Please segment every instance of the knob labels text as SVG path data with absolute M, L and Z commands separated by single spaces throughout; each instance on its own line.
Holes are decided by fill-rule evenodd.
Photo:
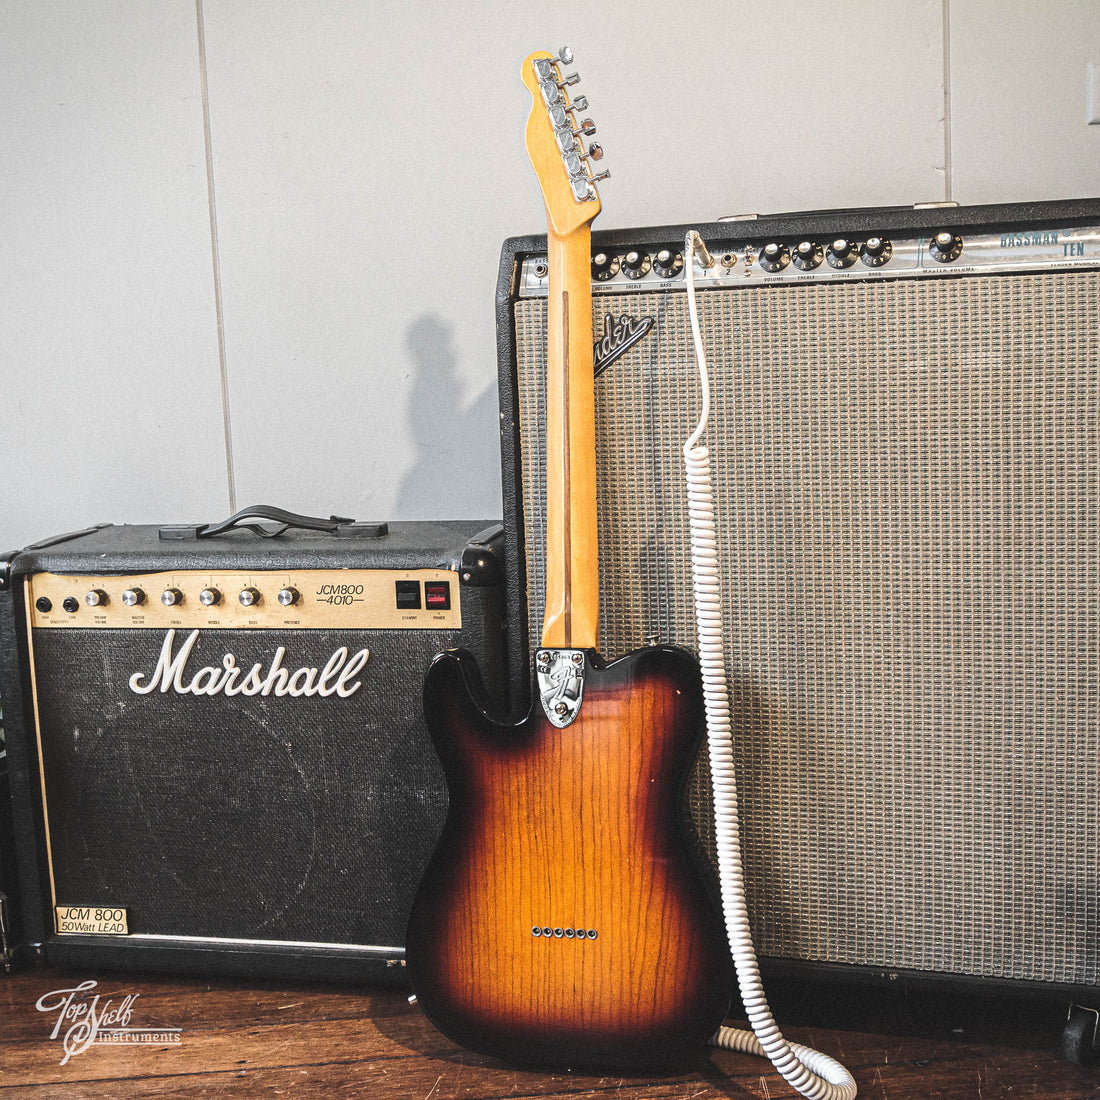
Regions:
M 200 634 L 198 628 L 192 631 L 177 652 L 173 652 L 176 631 L 170 628 L 166 634 L 156 666 L 150 678 L 138 671 L 129 678 L 129 688 L 137 694 L 149 694 L 158 688 L 163 694 L 173 689 L 177 694 L 212 695 L 315 696 L 348 698 L 361 687 L 361 681 L 354 679 L 362 670 L 370 653 L 364 648 L 349 656 L 347 646 L 336 649 L 322 669 L 305 666 L 292 671 L 282 667 L 286 647 L 279 646 L 266 670 L 258 662 L 247 670 L 238 664 L 235 655 L 228 652 L 223 656 L 221 666 L 204 666 L 186 680 L 186 666 Z

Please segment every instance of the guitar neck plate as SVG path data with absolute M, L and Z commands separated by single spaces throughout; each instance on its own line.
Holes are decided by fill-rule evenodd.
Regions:
M 536 657 L 536 672 L 539 694 L 544 712 L 551 724 L 558 728 L 566 728 L 578 717 L 582 702 L 586 661 L 584 651 L 573 649 L 543 649 L 538 650 Z

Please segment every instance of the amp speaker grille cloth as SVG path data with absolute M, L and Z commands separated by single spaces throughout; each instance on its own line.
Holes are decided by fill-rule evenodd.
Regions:
M 772 957 L 1029 980 L 1097 984 L 1100 961 L 1100 790 L 1100 627 L 1097 420 L 1100 278 L 1096 271 L 716 290 L 698 295 L 716 399 L 711 432 L 749 898 L 758 950 Z M 684 293 L 640 294 L 596 300 L 596 332 L 608 311 L 655 318 L 654 330 L 597 379 L 602 649 L 610 658 L 655 638 L 695 647 L 681 444 L 696 422 L 699 399 Z M 515 310 L 524 517 L 533 630 L 542 614 L 544 299 L 520 301 Z M 713 852 L 707 780 L 700 771 L 693 785 L 693 814 Z

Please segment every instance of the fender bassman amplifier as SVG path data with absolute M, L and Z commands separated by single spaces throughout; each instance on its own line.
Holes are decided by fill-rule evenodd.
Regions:
M 422 678 L 435 653 L 458 646 L 476 652 L 491 691 L 504 691 L 500 527 L 462 521 L 373 525 L 311 520 L 270 509 L 250 509 L 237 523 L 206 528 L 109 526 L 39 544 L 14 556 L 1 590 L 4 718 L 11 764 L 25 935 L 52 963 L 362 980 L 400 977 L 407 910 L 446 813 L 445 783 L 421 717 Z M 275 536 L 259 518 L 329 526 L 328 532 L 288 528 Z
M 685 230 L 698 228 L 717 263 L 695 274 L 712 385 L 711 446 L 749 901 L 759 951 L 777 971 L 1030 983 L 1030 990 L 1086 991 L 1095 1005 L 1100 975 L 1100 206 L 1091 199 L 1025 206 L 890 209 L 788 216 L 594 234 L 593 252 L 602 647 L 609 658 L 654 638 L 695 648 L 683 447 L 701 412 L 681 259 Z M 507 241 L 498 293 L 502 409 L 515 431 L 505 440 L 506 516 L 533 606 L 542 605 L 543 379 L 547 288 L 544 238 Z M 693 813 L 706 842 L 714 844 L 706 777 L 696 777 Z

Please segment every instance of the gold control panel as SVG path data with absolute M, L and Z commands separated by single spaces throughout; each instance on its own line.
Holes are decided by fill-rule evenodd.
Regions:
M 457 572 L 439 569 L 390 570 L 380 569 L 279 570 L 187 570 L 118 576 L 35 574 L 27 578 L 27 598 L 32 627 L 39 629 L 106 628 L 310 629 L 315 628 L 376 629 L 457 629 L 461 627 L 460 586 Z

